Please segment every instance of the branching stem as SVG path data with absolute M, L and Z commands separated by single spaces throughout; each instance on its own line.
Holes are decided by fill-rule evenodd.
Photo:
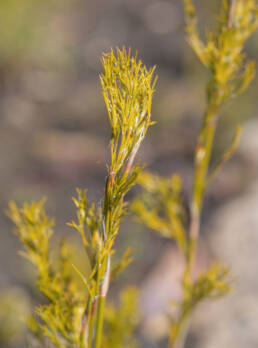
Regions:
M 189 238 L 185 273 L 183 285 L 184 287 L 184 282 L 193 282 L 193 270 L 195 262 L 200 226 L 200 220 L 202 209 L 203 199 L 206 186 L 206 182 L 209 166 L 213 144 L 217 121 L 217 112 L 218 108 L 210 103 L 207 107 L 203 120 L 203 123 L 199 135 L 194 158 L 195 165 L 194 166 L 194 171 L 193 188 L 191 204 L 191 218 L 189 232 Z M 190 312 L 186 311 L 183 308 L 179 316 L 176 326 L 172 325 L 168 346 L 170 348 L 183 348 L 185 340 L 187 335 Z

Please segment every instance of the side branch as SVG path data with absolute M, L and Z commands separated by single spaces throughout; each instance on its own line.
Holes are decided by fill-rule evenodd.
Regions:
M 206 187 L 210 184 L 218 172 L 224 165 L 234 154 L 238 146 L 241 134 L 242 134 L 242 127 L 238 125 L 235 130 L 231 145 L 229 147 L 224 153 L 219 161 L 212 170 L 208 177 L 206 181 Z

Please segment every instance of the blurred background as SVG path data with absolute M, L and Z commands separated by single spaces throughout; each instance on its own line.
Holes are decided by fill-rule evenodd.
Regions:
M 44 0 L 0 0 L 0 230 L 0 348 L 22 348 L 26 346 L 23 325 L 17 318 L 28 312 L 35 301 L 35 289 L 32 285 L 33 270 L 16 252 L 21 248 L 4 213 L 10 200 L 20 202 L 47 197 L 47 212 L 56 218 L 56 235 L 69 237 L 79 244 L 79 237 L 64 224 L 75 215 L 71 199 L 76 187 L 88 188 L 89 197 L 99 202 L 103 194 L 108 156 L 109 127 L 98 76 L 101 71 L 100 55 L 111 48 L 124 45 L 138 51 L 141 58 L 148 67 L 156 64 L 159 77 L 153 104 L 152 117 L 158 123 L 150 129 L 139 156 L 149 169 L 163 175 L 179 172 L 184 182 L 184 194 L 186 203 L 190 195 L 193 153 L 201 118 L 205 105 L 205 86 L 208 76 L 185 41 L 183 30 L 183 14 L 180 0 Z M 235 292 L 219 302 L 203 304 L 195 315 L 188 343 L 191 347 L 227 348 L 258 347 L 258 316 L 258 135 L 258 78 L 245 94 L 223 108 L 214 148 L 213 161 L 219 156 L 230 142 L 235 124 L 243 123 L 245 129 L 238 152 L 222 171 L 209 190 L 206 198 L 198 264 L 202 269 L 210 258 L 220 259 L 231 266 L 236 281 Z M 133 249 L 134 262 L 114 284 L 110 296 L 115 299 L 120 288 L 127 284 L 139 285 L 142 320 L 139 331 L 140 347 L 165 347 L 163 336 L 165 328 L 162 316 L 168 300 L 178 296 L 178 279 L 182 265 L 173 245 L 137 224 L 130 218 L 125 219 L 118 241 L 119 250 L 123 251 L 129 246 Z M 203 26 L 213 27 L 219 0 L 197 0 L 197 4 Z M 257 33 L 248 43 L 247 52 L 255 60 L 258 56 Z

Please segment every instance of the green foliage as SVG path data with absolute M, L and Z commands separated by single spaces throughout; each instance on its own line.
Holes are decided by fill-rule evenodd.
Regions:
M 167 179 L 155 174 L 146 171 L 138 177 L 137 183 L 143 188 L 141 195 L 135 198 L 131 206 L 132 211 L 134 212 L 140 221 L 144 223 L 147 227 L 156 231 L 165 237 L 175 239 L 182 252 L 186 253 L 186 243 L 185 220 L 186 215 L 181 196 L 181 181 L 178 175 L 173 175 Z
M 105 311 L 105 315 L 104 338 L 103 347 L 122 348 L 135 348 L 137 345 L 133 335 L 135 328 L 139 322 L 139 314 L 137 309 L 138 305 L 138 293 L 137 289 L 133 288 L 128 288 L 122 292 L 120 298 L 120 306 L 117 308 L 110 304 L 107 305 Z
M 175 175 L 165 178 L 147 172 L 142 174 L 142 167 L 134 164 L 135 157 L 151 123 L 151 105 L 155 85 L 154 68 L 148 70 L 139 59 L 124 48 L 104 54 L 102 58 L 103 72 L 100 77 L 103 95 L 109 119 L 111 131 L 110 140 L 110 159 L 103 197 L 103 206 L 88 201 L 86 190 L 77 190 L 77 197 L 73 199 L 76 210 L 76 218 L 68 224 L 78 232 L 88 260 L 90 264 L 90 271 L 81 270 L 79 265 L 73 264 L 70 245 L 63 242 L 53 258 L 50 254 L 50 240 L 55 222 L 47 217 L 44 208 L 44 200 L 37 203 L 24 204 L 22 208 L 18 208 L 15 203 L 10 203 L 8 214 L 16 226 L 16 232 L 24 247 L 22 255 L 35 265 L 38 273 L 37 287 L 45 297 L 45 303 L 36 308 L 36 316 L 32 316 L 28 321 L 29 326 L 39 340 L 52 346 L 66 348 L 78 348 L 135 347 L 135 341 L 130 338 L 138 322 L 136 294 L 134 290 L 127 290 L 121 297 L 121 306 L 117 308 L 105 304 L 110 282 L 131 262 L 130 251 L 126 250 L 117 263 L 113 265 L 114 245 L 123 217 L 127 212 L 125 196 L 136 182 L 141 186 L 142 192 L 134 201 L 131 207 L 137 216 L 147 227 L 176 242 L 185 262 L 185 266 L 181 281 L 182 295 L 177 304 L 177 313 L 170 316 L 169 347 L 183 348 L 192 312 L 202 300 L 219 298 L 229 292 L 232 282 L 227 268 L 216 264 L 202 274 L 194 276 L 195 261 L 201 221 L 203 198 L 209 184 L 222 166 L 234 153 L 239 139 L 240 127 L 236 129 L 231 146 L 226 150 L 216 165 L 210 169 L 210 161 L 220 108 L 225 101 L 243 92 L 249 85 L 254 76 L 255 70 L 254 62 L 247 59 L 243 50 L 245 42 L 258 27 L 258 7 L 255 0 L 222 0 L 217 32 L 207 32 L 205 43 L 201 38 L 198 31 L 196 11 L 192 0 L 184 0 L 187 39 L 202 63 L 208 70 L 211 76 L 207 86 L 207 103 L 198 137 L 194 158 L 193 185 L 189 220 L 182 199 L 182 185 L 179 177 Z M 85 287 L 81 288 L 75 278 L 79 276 Z
M 150 119 L 152 98 L 156 79 L 153 82 L 154 68 L 148 70 L 143 64 L 141 60 L 137 60 L 137 55 L 131 58 L 129 49 L 128 54 L 124 47 L 122 51 L 118 50 L 116 58 L 112 50 L 110 54 L 104 55 L 102 61 L 104 72 L 101 76 L 101 81 L 103 94 L 109 117 L 111 129 L 111 157 L 110 170 L 114 175 L 118 175 L 128 160 L 128 166 L 124 171 L 126 175 L 131 164 L 130 155 L 132 157 L 137 150 L 145 136 L 148 128 L 152 123 Z M 124 185 L 121 182 L 120 186 Z
M 202 300 L 207 298 L 211 299 L 215 299 L 219 297 L 223 296 L 228 293 L 231 289 L 231 281 L 228 277 L 229 273 L 228 269 L 218 264 L 214 264 L 206 273 L 201 273 L 198 277 L 193 284 L 186 284 L 184 291 L 183 307 L 185 311 L 191 308 L 191 309 Z
M 92 268 L 96 262 L 99 252 L 103 247 L 100 233 L 101 229 L 102 219 L 102 213 L 101 208 L 96 209 L 94 203 L 89 203 L 86 197 L 86 190 L 82 191 L 77 189 L 78 198 L 72 198 L 76 208 L 77 222 L 73 221 L 67 225 L 74 228 L 80 233 L 84 247 L 87 251 L 90 260 Z
M 182 346 L 184 343 L 185 336 L 189 319 L 196 306 L 201 302 L 208 299 L 214 300 L 228 294 L 231 290 L 231 285 L 232 281 L 229 277 L 229 270 L 226 268 L 218 264 L 214 264 L 207 272 L 199 275 L 194 283 L 189 283 L 188 278 L 184 279 L 182 301 L 178 304 L 178 316 L 175 318 L 171 317 L 171 326 L 169 335 L 169 339 L 172 346 Z
M 80 232 L 85 247 L 91 260 L 92 272 L 88 279 L 83 278 L 89 292 L 89 298 L 86 313 L 87 321 L 86 328 L 88 345 L 91 346 L 96 300 L 99 299 L 96 317 L 96 338 L 94 347 L 100 347 L 103 318 L 104 302 L 109 286 L 109 281 L 130 262 L 129 255 L 126 253 L 115 267 L 111 267 L 112 248 L 121 223 L 121 219 L 126 212 L 124 196 L 134 184 L 137 177 L 141 170 L 139 166 L 133 166 L 134 159 L 141 143 L 145 136 L 148 128 L 151 124 L 150 117 L 151 104 L 154 87 L 153 77 L 154 69 L 148 71 L 141 61 L 137 61 L 137 56 L 133 57 L 124 49 L 117 51 L 116 57 L 113 51 L 104 55 L 102 60 L 104 71 L 100 77 L 101 81 L 103 94 L 107 109 L 111 128 L 110 153 L 110 162 L 104 196 L 104 206 L 96 212 L 95 207 L 87 202 L 85 194 L 78 190 L 78 199 L 73 199 L 76 205 L 78 221 L 70 224 Z
M 208 95 L 209 103 L 218 106 L 230 97 L 234 96 L 243 92 L 249 85 L 255 74 L 255 62 L 246 59 L 246 55 L 242 52 L 245 42 L 258 27 L 258 9 L 256 0 L 238 0 L 234 1 L 224 0 L 222 2 L 218 28 L 215 33 L 207 31 L 205 44 L 201 39 L 197 27 L 197 19 L 194 6 L 192 0 L 184 0 L 185 10 L 187 39 L 197 55 L 206 68 L 211 72 L 212 76 L 210 83 L 208 85 Z
M 10 203 L 8 214 L 16 226 L 16 233 L 20 239 L 25 249 L 21 254 L 36 266 L 38 274 L 37 286 L 42 293 L 48 300 L 47 304 L 41 305 L 36 308 L 36 313 L 40 320 L 37 322 L 31 318 L 29 322 L 31 327 L 37 335 L 41 332 L 51 340 L 57 347 L 77 347 L 79 342 L 80 332 L 80 322 L 85 300 L 85 295 L 78 287 L 74 278 L 71 274 L 70 261 L 71 256 L 67 245 L 62 243 L 59 250 L 57 262 L 51 259 L 49 253 L 49 244 L 50 238 L 53 232 L 54 221 L 48 218 L 44 209 L 44 200 L 38 203 L 24 204 L 23 208 L 19 209 L 14 202 Z
M 124 48 L 114 53 L 112 49 L 109 54 L 104 54 L 102 60 L 104 71 L 100 77 L 104 98 L 107 108 L 111 129 L 110 150 L 111 154 L 104 194 L 104 205 L 97 208 L 95 204 L 88 201 L 85 190 L 77 190 L 77 198 L 72 198 L 76 208 L 76 219 L 71 221 L 68 225 L 74 228 L 79 233 L 91 267 L 90 274 L 85 275 L 75 264 L 71 273 L 71 258 L 68 245 L 63 243 L 59 251 L 57 263 L 49 258 L 49 243 L 54 222 L 48 218 L 44 210 L 44 201 L 37 203 L 25 204 L 20 210 L 15 203 L 11 203 L 8 214 L 16 226 L 16 231 L 25 249 L 22 254 L 38 268 L 38 286 L 40 290 L 48 299 L 48 303 L 37 307 L 36 313 L 40 320 L 30 318 L 29 326 L 38 338 L 45 337 L 56 347 L 77 348 L 103 347 L 102 339 L 103 333 L 103 322 L 105 315 L 107 320 L 106 329 L 107 333 L 106 342 L 109 336 L 115 347 L 133 347 L 134 343 L 129 339 L 136 321 L 133 306 L 135 302 L 135 293 L 131 290 L 122 296 L 122 309 L 116 310 L 110 305 L 105 312 L 105 300 L 109 287 L 110 281 L 131 262 L 130 251 L 126 250 L 120 260 L 113 267 L 111 258 L 114 253 L 113 244 L 118 233 L 122 218 L 126 213 L 125 195 L 135 183 L 137 177 L 141 170 L 141 166 L 134 166 L 135 157 L 151 123 L 150 119 L 151 105 L 155 82 L 153 78 L 154 69 L 148 70 L 136 56 L 132 57 L 130 52 Z M 76 272 L 86 287 L 82 292 L 75 279 Z M 119 315 L 120 319 L 113 317 Z
M 145 224 L 145 226 L 155 231 L 164 237 L 174 239 L 183 254 L 186 261 L 186 266 L 184 274 L 182 278 L 182 300 L 177 303 L 172 303 L 170 321 L 171 319 L 170 338 L 173 345 L 178 342 L 185 326 L 190 316 L 198 304 L 204 300 L 209 299 L 214 299 L 226 295 L 230 290 L 232 281 L 229 276 L 229 270 L 219 264 L 215 264 L 205 273 L 198 275 L 197 279 L 191 280 L 187 263 L 187 252 L 190 241 L 187 234 L 185 214 L 186 215 L 181 196 L 181 183 L 180 178 L 176 175 L 166 178 L 160 176 L 149 172 L 144 172 L 138 178 L 137 182 L 142 189 L 141 193 L 136 196 L 131 205 L 132 212 L 136 215 L 138 220 Z M 172 315 L 175 305 L 177 310 L 176 316 Z
M 241 127 L 237 126 L 230 147 L 224 153 L 215 166 L 210 171 L 210 160 L 214 142 L 214 137 L 218 120 L 218 114 L 223 103 L 229 99 L 243 92 L 249 85 L 255 74 L 255 63 L 247 58 L 243 50 L 245 42 L 258 27 L 258 3 L 254 0 L 242 0 L 222 1 L 217 31 L 213 33 L 207 31 L 205 43 L 201 38 L 198 30 L 196 10 L 192 0 L 184 0 L 184 7 L 186 23 L 186 34 L 187 40 L 203 64 L 209 71 L 211 76 L 207 86 L 207 104 L 197 142 L 194 158 L 194 168 L 192 198 L 190 204 L 190 221 L 188 229 L 185 217 L 185 212 L 180 195 L 181 187 L 179 178 L 175 175 L 170 178 L 163 178 L 148 172 L 143 174 L 137 179 L 142 191 L 135 199 L 131 206 L 132 210 L 141 222 L 161 235 L 175 240 L 185 259 L 185 268 L 182 277 L 182 298 L 177 304 L 177 313 L 170 318 L 171 326 L 169 337 L 169 348 L 183 348 L 192 312 L 201 301 L 222 296 L 229 292 L 231 281 L 227 269 L 219 265 L 215 265 L 195 279 L 193 272 L 197 250 L 204 193 L 208 186 L 222 166 L 232 155 L 236 149 L 241 131 Z

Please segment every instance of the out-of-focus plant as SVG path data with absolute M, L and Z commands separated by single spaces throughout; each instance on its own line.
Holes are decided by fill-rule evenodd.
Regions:
M 121 348 L 119 347 L 128 348 L 133 348 L 137 347 L 137 343 L 134 337 L 134 333 L 135 329 L 139 322 L 138 303 L 138 293 L 137 289 L 133 288 L 128 288 L 121 293 L 120 300 L 120 305 L 118 308 L 111 304 L 107 304 L 105 311 L 104 341 L 103 344 L 104 347 Z
M 231 146 L 226 150 L 216 165 L 211 167 L 210 160 L 214 142 L 214 137 L 221 108 L 225 102 L 242 93 L 249 85 L 255 74 L 255 62 L 248 59 L 243 51 L 245 42 L 258 27 L 258 5 L 256 0 L 222 0 L 217 30 L 213 32 L 207 31 L 205 42 L 201 39 L 198 29 L 196 11 L 192 0 L 184 0 L 184 8 L 186 24 L 186 36 L 188 42 L 204 66 L 210 73 L 210 78 L 207 87 L 207 103 L 198 137 L 194 158 L 193 188 L 190 206 L 190 222 L 187 221 L 181 197 L 181 186 L 180 179 L 176 176 L 165 178 L 149 173 L 144 173 L 139 177 L 138 181 L 143 191 L 135 200 L 132 205 L 132 209 L 144 224 L 164 236 L 175 240 L 185 260 L 185 269 L 182 278 L 182 300 L 177 305 L 177 316 L 170 319 L 169 347 L 180 348 L 184 346 L 191 313 L 199 302 L 208 298 L 216 298 L 229 292 L 231 281 L 226 267 L 214 265 L 206 272 L 195 277 L 193 275 L 197 250 L 204 194 L 210 183 L 222 166 L 231 156 L 236 148 L 242 128 L 237 125 Z
M 66 0 L 61 1 L 59 0 L 47 0 L 43 1 L 37 0 L 0 0 L 0 48 L 1 52 L 0 63 L 0 68 L 12 65 L 13 63 L 17 63 L 17 59 L 20 63 L 24 58 L 30 55 L 33 49 L 37 43 L 42 41 L 42 30 L 46 21 L 46 19 L 53 9 L 58 5 L 63 5 Z
M 12 288 L 5 291 L 1 291 L 0 296 L 0 346 L 6 346 L 10 344 L 17 343 L 23 335 L 25 331 L 26 327 L 26 323 L 24 320 L 24 316 L 29 315 L 30 311 L 30 304 L 27 296 L 25 292 L 18 288 Z
M 20 208 L 14 203 L 10 203 L 8 214 L 16 226 L 16 232 L 24 247 L 22 255 L 36 266 L 38 273 L 38 280 L 37 285 L 42 294 L 46 296 L 47 302 L 36 309 L 36 316 L 29 318 L 29 325 L 36 337 L 44 342 L 50 342 L 56 347 L 90 348 L 111 347 L 134 347 L 134 343 L 130 337 L 137 322 L 135 303 L 135 292 L 131 291 L 124 293 L 121 300 L 122 304 L 121 310 L 110 306 L 104 307 L 110 281 L 132 261 L 127 250 L 119 262 L 113 265 L 112 258 L 114 251 L 114 242 L 118 234 L 122 218 L 127 212 L 124 198 L 126 194 L 135 183 L 142 168 L 134 163 L 135 157 L 151 123 L 151 106 L 155 83 L 154 68 L 148 70 L 136 56 L 131 56 L 131 52 L 124 49 L 102 55 L 102 61 L 104 72 L 100 77 L 102 89 L 111 127 L 110 150 L 110 160 L 104 193 L 103 206 L 97 206 L 87 200 L 86 191 L 77 190 L 77 198 L 73 199 L 76 209 L 76 219 L 68 224 L 79 233 L 90 263 L 90 274 L 86 274 L 75 265 L 71 273 L 71 262 L 70 249 L 67 243 L 62 244 L 58 253 L 57 261 L 50 258 L 50 238 L 53 232 L 54 221 L 47 217 L 44 208 L 44 201 L 27 204 Z M 82 292 L 74 278 L 78 273 L 86 287 Z M 103 330 L 103 320 L 106 324 Z

